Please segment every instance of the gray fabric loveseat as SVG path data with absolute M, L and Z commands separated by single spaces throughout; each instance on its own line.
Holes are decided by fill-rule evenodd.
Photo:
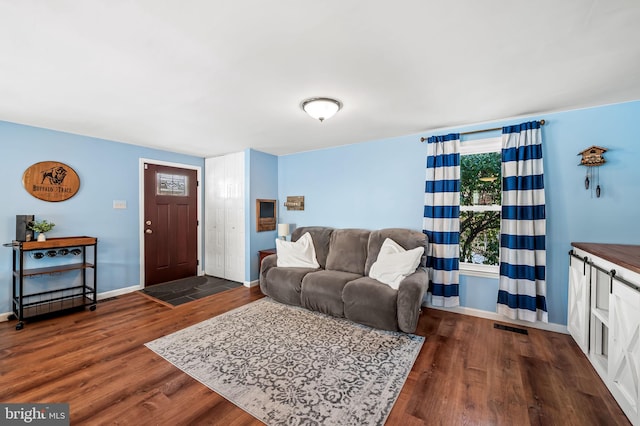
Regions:
M 282 303 L 298 306 L 338 317 L 344 317 L 352 321 L 376 328 L 413 333 L 416 329 L 423 297 L 427 289 L 428 281 L 425 265 L 425 256 L 418 247 L 426 249 L 427 239 L 422 232 L 405 229 L 394 228 L 371 231 L 360 229 L 337 229 L 326 227 L 299 227 L 292 233 L 292 242 L 307 238 L 306 233 L 310 234 L 319 267 L 298 267 L 278 266 L 278 254 L 270 255 L 263 259 L 260 272 L 260 289 L 266 295 Z M 392 242 L 396 243 L 397 250 L 417 253 L 417 268 L 406 276 L 400 275 L 394 285 L 384 283 L 371 277 L 369 273 L 382 270 L 383 261 L 387 261 L 387 265 L 397 263 L 388 255 Z

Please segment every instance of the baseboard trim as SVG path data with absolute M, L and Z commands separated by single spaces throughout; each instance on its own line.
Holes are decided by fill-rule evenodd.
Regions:
M 144 287 L 140 285 L 136 285 L 128 287 L 114 290 L 101 293 L 98 293 L 97 300 L 101 300 L 115 297 L 143 289 Z M 11 315 L 13 315 L 13 312 L 6 312 L 4 313 L 0 313 L 0 322 L 6 322 Z
M 533 328 L 565 334 L 569 334 L 566 325 L 557 324 L 557 323 L 530 322 L 518 320 L 513 320 L 498 314 L 494 312 L 490 312 L 466 307 L 453 307 L 447 308 L 432 306 L 431 304 L 424 305 L 422 306 L 429 308 L 451 312 L 498 321 L 505 323 L 517 325 L 523 327 Z
M 544 323 L 540 322 L 532 323 L 524 321 L 510 319 L 496 313 L 465 307 L 456 307 L 448 308 L 438 307 L 428 304 L 423 306 L 430 308 L 488 319 L 521 326 L 533 328 L 565 334 L 568 334 L 567 326 L 555 323 Z M 140 290 L 144 288 L 142 285 L 136 285 L 125 288 L 99 293 L 97 297 L 100 300 L 115 297 Z M 255 280 L 242 283 L 246 287 L 251 288 L 259 285 L 259 280 Z M 12 312 L 0 313 L 0 322 L 8 321 L 8 317 L 12 315 Z
M 144 289 L 144 286 L 140 285 L 135 285 L 129 287 L 113 290 L 101 293 L 98 293 L 97 298 L 99 300 L 116 297 L 122 295 Z

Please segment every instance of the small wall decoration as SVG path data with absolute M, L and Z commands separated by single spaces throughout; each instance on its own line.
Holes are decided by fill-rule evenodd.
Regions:
M 45 161 L 34 164 L 25 170 L 23 174 L 22 181 L 25 190 L 33 196 L 44 201 L 55 202 L 63 201 L 72 197 L 78 192 L 80 185 L 80 181 L 79 177 L 73 168 L 63 163 L 52 161 Z
M 287 210 L 304 210 L 304 196 L 287 196 L 287 200 L 284 202 L 284 206 L 287 207 Z
M 277 208 L 275 199 L 256 199 L 256 226 L 257 232 L 272 231 L 276 229 L 276 214 Z
M 603 155 L 608 149 L 596 146 L 592 146 L 577 154 L 582 156 L 580 164 L 587 167 L 587 170 L 585 180 L 585 189 L 589 190 L 590 186 L 593 194 L 593 189 L 592 180 L 595 185 L 595 195 L 599 198 L 601 194 L 601 188 L 599 182 L 599 168 L 593 169 L 593 167 L 597 167 L 603 165 L 606 161 Z

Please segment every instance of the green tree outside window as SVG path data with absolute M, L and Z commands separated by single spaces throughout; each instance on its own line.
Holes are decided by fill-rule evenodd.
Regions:
M 490 265 L 497 265 L 499 261 L 500 215 L 501 193 L 501 152 L 461 155 L 461 169 L 460 203 L 461 207 L 460 222 L 460 262 Z

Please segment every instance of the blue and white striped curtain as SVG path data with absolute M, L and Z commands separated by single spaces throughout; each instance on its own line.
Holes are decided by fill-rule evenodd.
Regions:
M 433 136 L 428 139 L 428 153 L 426 175 L 423 232 L 428 236 L 429 242 L 427 257 L 427 265 L 429 269 L 431 302 L 434 306 L 451 307 L 459 305 L 459 248 L 460 176 L 460 134 L 450 134 L 443 136 Z
M 544 182 L 543 175 L 542 140 L 539 121 L 535 121 L 502 128 L 502 177 L 503 181 L 500 254 L 500 274 L 497 312 L 513 319 L 548 322 L 545 273 L 546 265 L 545 237 L 546 231 Z

